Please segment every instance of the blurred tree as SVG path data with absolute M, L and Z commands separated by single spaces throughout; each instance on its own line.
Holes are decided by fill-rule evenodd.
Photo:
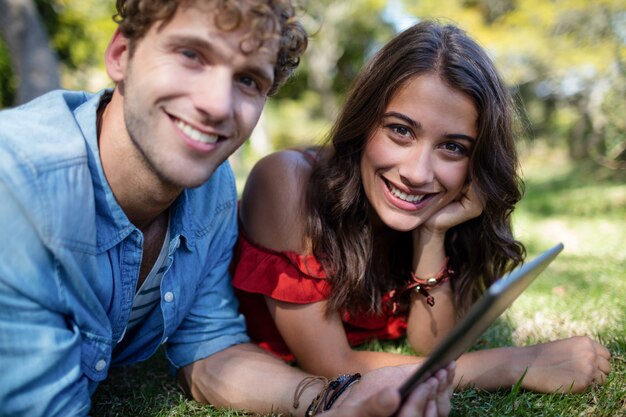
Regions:
M 15 102 L 14 100 L 16 88 L 15 83 L 15 79 L 11 65 L 10 54 L 0 36 L 0 109 Z
M 68 88 L 101 88 L 105 82 L 101 76 L 104 48 L 115 27 L 111 18 L 114 10 L 114 2 L 97 0 L 0 0 L 0 36 L 4 42 L 0 41 L 0 107 L 21 103 L 51 89 L 61 86 Z M 32 89 L 34 74 L 41 79 L 36 89 Z M 21 90 L 32 91 L 26 95 Z M 26 62 L 28 69 L 23 68 Z
M 327 130 L 331 121 L 335 118 L 338 109 L 348 88 L 355 76 L 370 54 L 391 37 L 394 31 L 393 25 L 383 19 L 382 12 L 387 2 L 383 0 L 357 0 L 345 1 L 323 0 L 305 0 L 303 4 L 302 18 L 309 35 L 309 47 L 296 74 L 269 103 L 267 113 L 268 120 L 266 124 L 274 149 L 317 141 Z
M 115 12 L 115 0 L 37 0 L 39 10 L 45 18 L 52 42 L 52 46 L 59 55 L 62 65 L 62 84 L 64 88 L 95 90 L 111 85 L 105 71 L 103 59 L 105 50 L 116 27 L 112 17 Z
M 59 86 L 59 66 L 58 59 L 48 46 L 48 36 L 33 0 L 0 0 L 0 32 L 6 44 L 6 49 L 3 49 L 0 53 L 9 53 L 12 71 L 0 79 L 8 84 L 2 89 L 3 93 L 1 98 L 8 98 L 18 104 L 23 103 L 41 94 Z M 6 55 L 1 60 L 4 64 L 3 73 L 8 69 Z M 16 77 L 17 83 L 11 77 L 11 72 Z M 16 91 L 11 91 L 17 85 Z

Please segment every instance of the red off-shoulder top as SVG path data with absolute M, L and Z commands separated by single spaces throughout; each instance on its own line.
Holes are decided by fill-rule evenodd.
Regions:
M 240 303 L 240 309 L 246 319 L 249 334 L 252 340 L 262 348 L 273 353 L 287 361 L 292 361 L 294 358 L 280 334 L 268 310 L 264 295 L 277 300 L 299 304 L 318 302 L 326 299 L 332 290 L 323 268 L 314 256 L 285 251 L 281 252 L 271 250 L 254 244 L 240 231 L 240 236 L 236 247 L 233 266 L 233 284 Z M 384 308 L 385 312 L 379 315 L 367 314 L 351 316 L 347 313 L 342 314 L 343 323 L 349 343 L 354 346 L 372 339 L 396 339 L 406 334 L 407 320 L 406 313 Z

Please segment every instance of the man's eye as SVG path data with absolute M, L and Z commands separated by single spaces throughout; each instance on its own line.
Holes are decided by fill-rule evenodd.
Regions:
M 182 50 L 181 53 L 184 57 L 189 59 L 192 60 L 198 60 L 198 55 L 195 51 L 191 50 Z
M 255 79 L 246 76 L 242 76 L 241 78 L 240 76 L 240 82 L 247 87 L 257 89 L 259 88 L 259 86 Z
M 245 85 L 251 86 L 255 85 L 255 81 L 252 78 L 248 77 L 242 77 L 241 80 Z

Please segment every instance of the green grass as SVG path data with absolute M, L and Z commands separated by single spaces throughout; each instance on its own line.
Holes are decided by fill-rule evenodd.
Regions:
M 572 165 L 559 153 L 542 149 L 534 155 L 526 155 L 523 164 L 527 186 L 525 197 L 514 214 L 515 235 L 526 244 L 530 257 L 560 241 L 564 243 L 566 249 L 543 274 L 485 334 L 476 348 L 531 344 L 585 333 L 603 342 L 612 353 L 612 372 L 607 382 L 582 394 L 537 394 L 515 387 L 509 391 L 490 393 L 472 389 L 454 394 L 452 417 L 495 416 L 626 417 L 626 183 L 614 172 L 600 171 L 587 164 Z M 155 357 L 144 363 L 113 370 L 108 380 L 101 384 L 94 397 L 93 416 L 213 416 L 217 417 L 242 416 L 246 414 L 215 409 L 186 399 L 168 371 L 164 354 L 160 351 Z M 368 348 L 400 352 L 410 351 L 405 342 L 371 343 Z

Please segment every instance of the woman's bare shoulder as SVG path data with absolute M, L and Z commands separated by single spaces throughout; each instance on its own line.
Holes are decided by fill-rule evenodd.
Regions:
M 300 150 L 285 150 L 268 155 L 257 162 L 249 174 L 242 195 L 240 217 L 244 230 L 249 239 L 255 243 L 274 250 L 282 251 L 286 250 L 300 252 L 304 251 L 304 237 L 306 221 L 306 189 L 312 170 L 312 163 L 308 156 Z

